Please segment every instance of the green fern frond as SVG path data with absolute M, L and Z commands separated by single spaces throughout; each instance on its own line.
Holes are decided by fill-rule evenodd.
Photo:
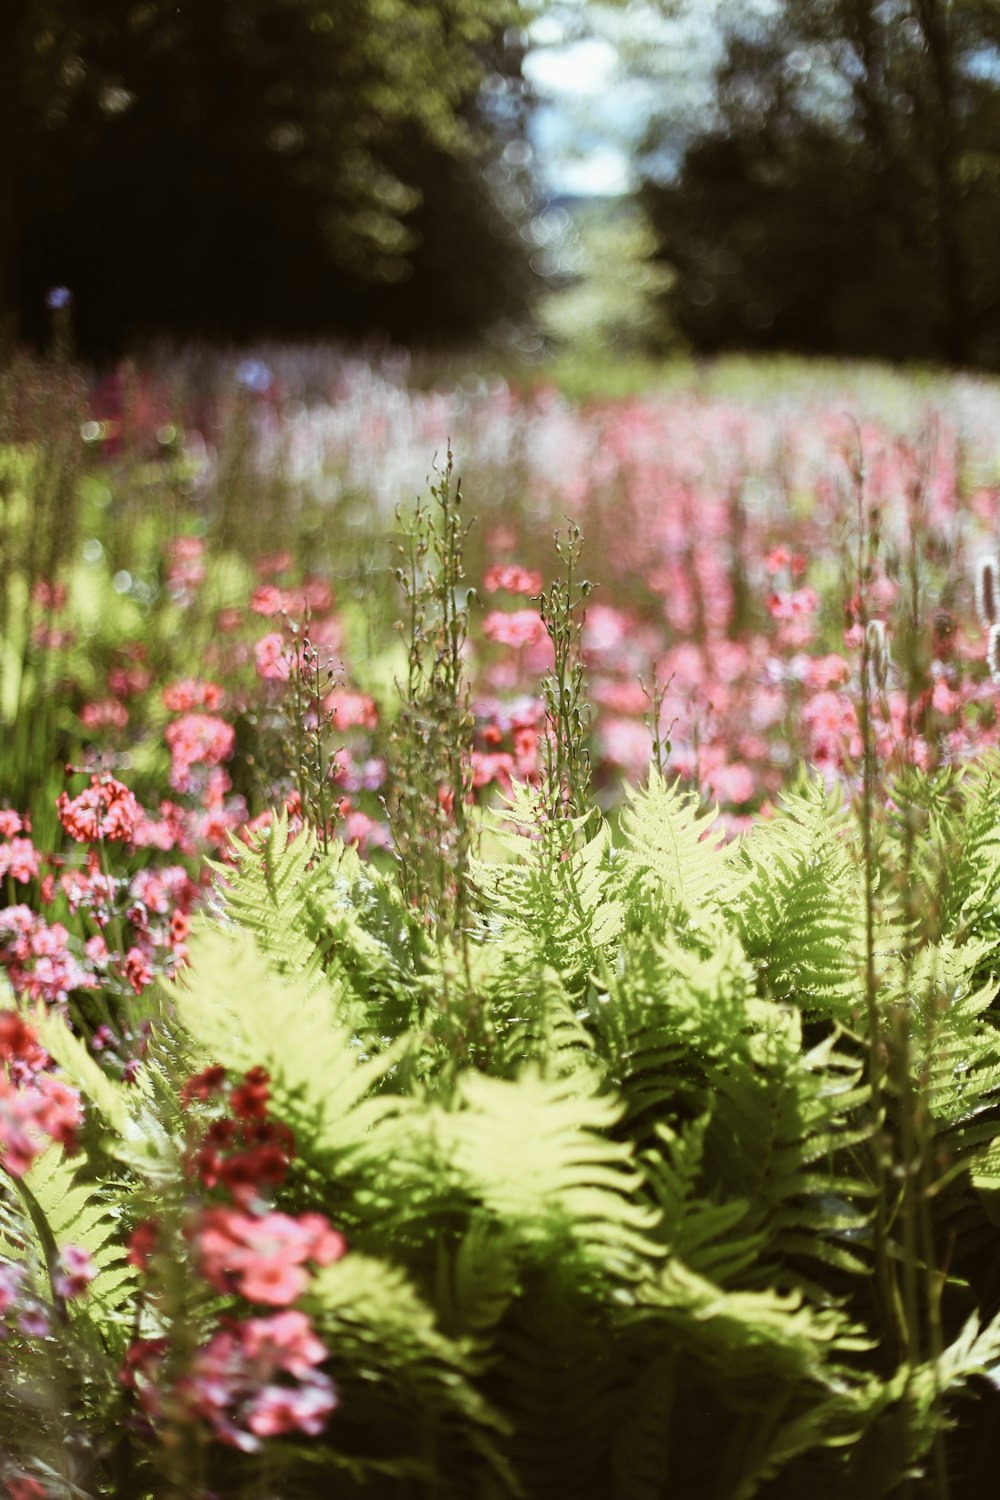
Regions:
M 671 1421 L 680 1371 L 678 1358 L 671 1350 L 651 1361 L 643 1370 L 631 1394 L 620 1429 L 615 1439 L 612 1461 L 613 1493 L 619 1500 L 658 1500 L 669 1489 L 671 1480 Z
M 628 1145 L 607 1139 L 609 1130 L 621 1118 L 622 1107 L 611 1097 L 582 1092 L 579 1079 L 547 1078 L 527 1069 L 515 1082 L 468 1073 L 459 1081 L 459 1109 L 437 1115 L 436 1125 L 443 1152 L 470 1198 L 487 1209 L 499 1223 L 507 1224 L 530 1256 L 551 1255 L 555 1245 L 617 1275 L 636 1275 L 638 1258 L 656 1251 L 649 1234 L 659 1215 L 640 1201 L 643 1180 Z
M 80 1305 L 89 1316 L 109 1325 L 126 1306 L 135 1287 L 135 1271 L 127 1264 L 121 1244 L 121 1207 L 125 1193 L 113 1184 L 103 1187 L 84 1177 L 62 1149 L 53 1147 L 37 1158 L 24 1177 L 22 1187 L 32 1196 L 33 1208 L 44 1217 L 46 1243 L 38 1245 L 44 1260 L 49 1261 L 53 1248 L 57 1253 L 70 1245 L 80 1247 L 89 1253 L 97 1273 Z
M 478 992 L 483 995 L 496 1043 L 490 1070 L 495 1076 L 514 1076 L 528 1063 L 535 1061 L 546 1075 L 570 1074 L 593 1065 L 594 1041 L 579 1010 L 578 1000 L 569 992 L 558 968 L 542 962 L 532 948 L 526 947 L 512 931 L 487 944 L 477 946 L 472 955 L 473 981 Z
M 626 847 L 626 866 L 634 891 L 645 875 L 653 878 L 665 907 L 685 911 L 693 918 L 725 892 L 732 893 L 734 881 L 716 808 L 702 813 L 697 793 L 681 791 L 677 781 L 670 783 L 651 765 L 645 787 L 627 789 L 627 804 L 619 820 Z
M 43 1014 L 31 1012 L 30 1022 L 41 1043 L 59 1065 L 64 1075 L 79 1091 L 85 1100 L 97 1110 L 107 1128 L 118 1136 L 127 1137 L 130 1131 L 131 1115 L 129 1088 L 108 1075 L 82 1042 L 70 1029 L 65 1019 L 57 1013 L 48 1012 Z
M 705 1136 L 711 1117 L 710 1112 L 691 1121 L 680 1133 L 661 1125 L 656 1129 L 657 1149 L 644 1152 L 641 1157 L 654 1198 L 662 1212 L 661 1230 L 669 1253 L 701 1275 L 709 1277 L 722 1286 L 732 1285 L 754 1262 L 763 1242 L 763 1235 L 736 1231 L 748 1216 L 749 1202 L 738 1197 L 719 1202 L 716 1196 L 706 1196 L 702 1182 Z
M 363 863 L 354 849 L 336 840 L 321 854 L 315 834 L 307 827 L 289 839 L 287 814 L 275 814 L 269 827 L 248 840 L 232 839 L 234 867 L 214 865 L 226 914 L 251 935 L 279 973 L 343 985 L 342 1012 L 358 1030 L 370 1026 L 390 1035 L 404 1028 L 412 1019 L 412 959 L 420 938 L 394 884 Z
M 287 973 L 310 976 L 319 968 L 319 955 L 302 921 L 302 912 L 312 886 L 327 878 L 318 858 L 318 843 L 311 829 L 305 826 L 295 837 L 289 838 L 289 817 L 284 811 L 273 814 L 268 827 L 251 832 L 244 840 L 230 834 L 230 850 L 234 866 L 212 863 L 226 911 L 242 928 L 254 935 L 262 951 L 272 959 L 275 968 Z
M 1000 755 L 992 750 L 963 777 L 961 806 L 950 805 L 933 816 L 928 838 L 939 854 L 934 868 L 935 899 L 940 908 L 941 932 L 961 942 L 979 938 L 985 942 L 984 960 L 999 968 L 1000 950 Z
M 346 1171 L 349 1164 L 359 1169 L 369 1155 L 369 1133 L 377 1123 L 401 1108 L 404 1101 L 390 1096 L 372 1097 L 376 1084 L 392 1069 L 409 1043 L 407 1037 L 374 1058 L 365 1056 L 356 1036 L 343 1025 L 343 984 L 275 971 L 248 933 L 203 926 L 192 935 L 189 967 L 178 976 L 166 999 L 186 1032 L 208 1060 L 221 1063 L 236 1074 L 260 1064 L 270 1073 L 275 1112 L 294 1130 L 301 1155 L 325 1161 L 329 1171 Z
M 506 807 L 490 816 L 494 834 L 511 857 L 503 862 L 472 858 L 469 871 L 489 914 L 490 926 L 521 933 L 543 960 L 558 968 L 566 981 L 574 982 L 593 970 L 622 932 L 624 913 L 619 897 L 610 827 L 601 820 L 593 836 L 585 836 L 592 815 L 562 819 L 549 817 L 540 793 L 530 787 L 515 783 Z
M 474 1342 L 447 1337 L 439 1328 L 434 1312 L 400 1268 L 352 1250 L 344 1259 L 318 1273 L 310 1293 L 316 1324 L 332 1352 L 331 1367 L 340 1397 L 338 1446 L 348 1449 L 356 1472 L 363 1476 L 371 1463 L 375 1472 L 420 1479 L 429 1484 L 446 1484 L 448 1475 L 468 1488 L 478 1472 L 480 1491 L 487 1492 L 491 1481 L 498 1493 L 516 1495 L 519 1489 L 497 1441 L 507 1428 L 504 1420 L 475 1387 L 480 1361 Z M 394 1413 L 390 1429 L 384 1420 L 387 1409 Z
M 847 814 L 836 794 L 828 794 L 818 779 L 799 793 L 787 793 L 774 820 L 757 825 L 740 846 L 739 858 L 745 877 L 733 914 L 747 956 L 758 969 L 764 993 L 778 1001 L 845 1021 L 860 1013 L 863 997 L 859 943 L 861 927 L 860 885 L 857 867 L 846 845 Z

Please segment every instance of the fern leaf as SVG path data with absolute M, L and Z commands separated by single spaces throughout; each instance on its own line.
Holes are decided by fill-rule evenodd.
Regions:
M 724 834 L 718 822 L 717 809 L 702 813 L 697 793 L 680 791 L 677 781 L 670 785 L 656 768 L 651 766 L 646 786 L 627 790 L 628 803 L 621 816 L 621 827 L 626 843 L 628 869 L 632 875 L 652 874 L 658 884 L 665 904 L 694 914 L 711 905 L 724 889 L 732 887 L 733 878 L 724 847 Z

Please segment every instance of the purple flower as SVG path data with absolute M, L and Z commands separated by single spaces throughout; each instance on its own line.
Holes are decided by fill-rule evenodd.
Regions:
M 0 1263 L 0 1317 L 4 1316 L 16 1300 L 21 1282 L 24 1274 L 24 1267 L 5 1260 Z
M 66 1300 L 72 1300 L 82 1295 L 96 1274 L 96 1268 L 88 1251 L 81 1247 L 67 1244 L 62 1250 L 59 1257 L 61 1272 L 55 1279 L 55 1291 Z
M 258 359 L 248 358 L 241 361 L 236 368 L 235 376 L 237 383 L 249 390 L 259 393 L 265 392 L 269 388 L 272 378 L 271 372 L 267 365 Z
M 54 311 L 66 308 L 72 300 L 72 294 L 69 288 L 63 285 L 58 285 L 49 289 L 45 298 L 46 305 L 49 309 Z
M 45 1309 L 39 1305 L 33 1305 L 26 1308 L 20 1315 L 18 1325 L 22 1334 L 28 1337 L 44 1338 L 50 1334 L 50 1327 L 48 1315 Z

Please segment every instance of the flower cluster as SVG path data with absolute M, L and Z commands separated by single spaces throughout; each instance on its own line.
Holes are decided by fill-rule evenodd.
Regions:
M 345 1240 L 320 1213 L 285 1214 L 270 1207 L 267 1195 L 283 1181 L 294 1150 L 294 1139 L 285 1124 L 269 1119 L 269 1077 L 262 1068 L 252 1068 L 234 1085 L 220 1066 L 212 1066 L 187 1081 L 181 1094 L 184 1108 L 215 1114 L 188 1155 L 188 1174 L 208 1192 L 224 1191 L 234 1202 L 209 1202 L 192 1212 L 185 1231 L 197 1270 L 218 1294 L 280 1311 L 266 1316 L 224 1317 L 171 1392 L 161 1389 L 166 1346 L 162 1340 L 135 1340 L 129 1351 L 121 1377 L 150 1418 L 170 1410 L 184 1422 L 204 1421 L 222 1443 L 253 1453 L 264 1439 L 295 1431 L 318 1435 L 337 1402 L 331 1380 L 317 1368 L 329 1353 L 313 1331 L 308 1315 L 290 1306 L 310 1288 L 310 1266 L 329 1266 L 346 1252 Z M 160 1249 L 161 1225 L 147 1219 L 134 1227 L 129 1246 L 130 1263 L 149 1274 Z
M 224 1187 L 239 1204 L 250 1205 L 260 1201 L 261 1191 L 273 1189 L 283 1181 L 295 1149 L 293 1136 L 283 1122 L 268 1120 L 269 1079 L 265 1071 L 259 1068 L 250 1069 L 240 1084 L 229 1088 L 223 1070 L 213 1066 L 184 1085 L 184 1103 L 228 1095 L 228 1112 L 212 1120 L 191 1157 L 191 1168 L 205 1188 Z
M 84 843 L 99 841 L 130 843 L 141 816 L 141 810 L 132 792 L 122 783 L 110 776 L 93 774 L 90 786 L 73 799 L 67 792 L 60 793 L 56 805 L 63 828 L 72 839 Z
M 77 1133 L 83 1121 L 83 1109 L 79 1093 L 54 1073 L 52 1060 L 40 1045 L 33 1030 L 16 1011 L 0 1011 L 0 1164 L 14 1176 L 23 1176 L 36 1158 L 55 1141 L 70 1153 L 76 1149 Z
M 38 878 L 40 869 L 40 856 L 30 837 L 30 820 L 9 809 L 0 809 L 0 880 L 9 876 L 12 881 L 26 884 Z
M 192 769 L 197 766 L 208 768 L 218 767 L 232 756 L 235 743 L 235 733 L 232 725 L 216 715 L 189 711 L 167 725 L 164 734 L 171 756 L 170 784 L 175 791 L 186 792 L 192 789 Z
M 196 1354 L 190 1368 L 167 1398 L 158 1385 L 166 1350 L 166 1340 L 136 1340 L 129 1349 L 121 1378 L 124 1387 L 135 1392 L 141 1409 L 152 1419 L 161 1418 L 169 1408 L 181 1423 L 206 1422 L 220 1442 L 245 1453 L 258 1452 L 264 1439 L 295 1432 L 318 1436 L 337 1403 L 333 1382 L 317 1368 L 329 1353 L 314 1333 L 307 1314 L 290 1309 L 278 1313 L 241 1320 L 227 1319 Z
M 71 952 L 69 931 L 61 922 L 49 923 L 24 903 L 0 909 L 0 963 L 5 968 L 16 993 L 51 1005 L 65 1002 L 74 990 L 96 988 L 95 975 Z

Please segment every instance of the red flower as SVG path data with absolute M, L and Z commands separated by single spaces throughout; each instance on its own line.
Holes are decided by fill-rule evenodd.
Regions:
M 44 1500 L 50 1493 L 39 1480 L 25 1474 L 8 1477 L 4 1483 L 6 1493 L 10 1500 Z
M 140 994 L 152 982 L 153 974 L 152 967 L 148 958 L 138 947 L 132 946 L 124 958 L 124 974 L 136 995 Z
M 128 1239 L 128 1263 L 142 1271 L 147 1271 L 149 1261 L 157 1247 L 158 1220 L 148 1219 L 136 1224 Z
M 226 1069 L 220 1065 L 212 1065 L 188 1080 L 183 1086 L 181 1092 L 181 1104 L 185 1107 L 194 1099 L 205 1101 L 214 1094 L 221 1092 L 226 1080 Z
M 263 1119 L 266 1115 L 269 1096 L 269 1076 L 263 1068 L 257 1067 L 246 1072 L 243 1084 L 234 1088 L 230 1097 L 230 1107 L 235 1116 L 242 1119 Z
M 90 787 L 72 800 L 65 791 L 57 798 L 56 804 L 62 826 L 70 836 L 80 842 L 92 842 L 99 839 L 111 842 L 129 842 L 143 813 L 131 791 L 112 777 L 92 775 Z

